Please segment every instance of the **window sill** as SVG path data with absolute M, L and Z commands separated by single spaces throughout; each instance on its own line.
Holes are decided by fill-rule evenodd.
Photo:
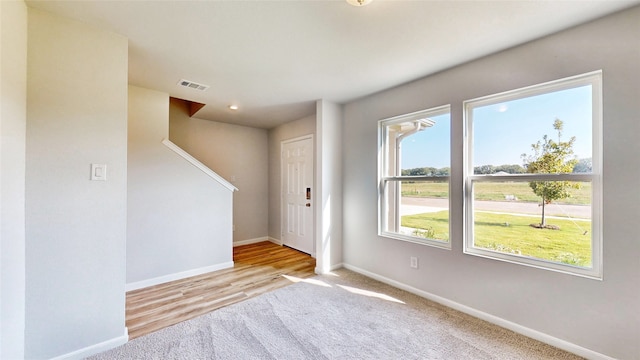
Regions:
M 477 248 L 473 248 L 466 247 L 463 252 L 468 255 L 476 256 L 499 261 L 536 268 L 539 269 L 557 272 L 570 275 L 582 277 L 595 280 L 603 280 L 602 274 L 600 270 L 602 266 L 595 266 L 591 268 L 587 268 L 533 258 L 522 256 L 503 253 Z
M 397 240 L 414 243 L 422 245 L 434 247 L 442 249 L 451 250 L 451 241 L 442 241 L 424 238 L 421 238 L 413 236 L 396 233 L 390 232 L 386 232 L 382 231 L 378 233 L 379 236 L 390 239 Z

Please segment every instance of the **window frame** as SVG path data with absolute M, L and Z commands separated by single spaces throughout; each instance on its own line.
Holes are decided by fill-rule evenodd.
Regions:
M 602 161 L 603 155 L 602 146 L 603 142 L 602 87 L 602 69 L 579 75 L 469 100 L 463 102 L 464 143 L 463 178 L 464 218 L 463 241 L 463 252 L 466 254 L 584 277 L 603 280 L 602 193 Z M 588 174 L 582 173 L 538 174 L 484 175 L 474 175 L 473 152 L 473 109 L 484 106 L 580 87 L 591 84 L 592 96 L 592 172 Z M 592 263 L 590 268 L 577 266 L 541 259 L 510 254 L 474 247 L 474 201 L 473 184 L 481 182 L 498 182 L 500 181 L 516 181 L 520 182 L 539 181 L 588 181 L 592 184 L 591 213 L 591 253 Z
M 383 237 L 451 250 L 451 231 L 452 227 L 451 216 L 451 176 L 446 176 L 442 175 L 438 176 L 404 176 L 397 174 L 393 176 L 386 175 L 388 172 L 389 161 L 388 160 L 390 155 L 387 151 L 389 143 L 386 130 L 388 126 L 442 115 L 449 114 L 449 136 L 451 139 L 451 104 L 440 106 L 405 114 L 383 119 L 378 121 L 378 235 Z M 387 185 L 392 182 L 401 182 L 404 181 L 420 181 L 447 182 L 448 194 L 448 203 L 449 219 L 448 223 L 449 239 L 448 241 L 419 237 L 400 233 L 399 231 L 389 231 L 387 227 L 389 215 L 388 203 L 387 199 L 389 188 Z M 393 201 L 395 209 L 391 210 L 399 217 L 399 206 L 402 196 L 396 193 L 396 196 Z M 451 142 L 448 150 L 451 154 Z M 449 160 L 449 168 L 451 168 L 451 160 Z

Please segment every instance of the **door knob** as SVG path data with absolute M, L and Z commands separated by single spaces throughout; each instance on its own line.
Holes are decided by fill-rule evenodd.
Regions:
M 310 203 L 306 203 L 306 207 L 310 207 L 312 205 Z

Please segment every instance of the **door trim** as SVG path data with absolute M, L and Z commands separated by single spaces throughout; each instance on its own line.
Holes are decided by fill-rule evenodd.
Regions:
M 316 154 L 314 134 L 308 134 L 288 139 L 281 140 L 279 169 L 280 179 L 280 244 L 284 246 L 284 233 L 285 229 L 284 224 L 285 215 L 286 208 L 284 192 L 285 178 L 283 177 L 284 155 L 284 146 L 287 144 L 310 139 L 312 142 L 311 146 L 312 154 L 312 159 L 313 165 L 311 163 L 314 194 L 312 196 L 312 230 L 311 235 L 313 244 L 312 245 L 311 257 L 316 258 L 316 215 L 317 209 L 315 193 L 316 191 L 316 170 L 315 166 L 316 162 Z

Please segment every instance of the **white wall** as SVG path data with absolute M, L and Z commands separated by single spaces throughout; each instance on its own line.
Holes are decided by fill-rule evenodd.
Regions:
M 343 140 L 347 143 L 352 140 L 343 135 L 343 111 L 342 106 L 325 100 L 318 100 L 316 108 L 316 195 L 315 199 L 316 207 L 316 272 L 323 273 L 342 265 L 343 259 L 343 188 L 342 184 L 343 164 Z
M 118 35 L 94 29 L 83 23 L 65 19 L 38 10 L 28 9 L 28 34 L 26 168 L 26 309 L 25 354 L 27 358 L 49 358 L 72 353 L 86 355 L 100 349 L 100 343 L 114 345 L 126 341 L 125 326 L 125 279 L 127 127 L 127 66 L 128 44 L 126 39 Z M 89 181 L 91 163 L 107 164 L 107 181 Z
M 136 288 L 216 270 L 232 266 L 232 204 L 233 192 L 210 177 L 161 143 L 169 134 L 169 98 L 168 94 L 137 87 L 129 86 L 128 222 L 127 235 L 127 288 Z
M 26 116 L 27 48 L 27 8 L 23 1 L 0 1 L 0 171 L 0 359 L 19 359 L 24 357 L 25 295 L 25 148 Z
M 237 187 L 238 191 L 234 193 L 233 205 L 233 216 L 235 228 L 232 241 L 236 242 L 259 239 L 266 239 L 268 234 L 269 204 L 268 185 L 269 177 L 268 141 L 267 130 L 212 121 L 189 117 L 185 101 L 176 99 L 171 99 L 169 138 L 173 142 Z
M 301 119 L 283 124 L 269 130 L 268 134 L 269 176 L 269 210 L 268 214 L 269 226 L 268 233 L 270 238 L 279 242 L 282 242 L 281 227 L 282 184 L 281 173 L 281 145 L 282 141 L 299 137 L 304 135 L 315 134 L 316 122 L 316 116 L 312 115 Z
M 622 359 L 640 359 L 640 268 L 637 224 L 640 213 L 640 193 L 637 189 L 640 172 L 638 135 L 640 131 L 640 73 L 637 68 L 640 63 L 640 7 L 636 8 L 532 42 L 348 104 L 344 108 L 344 249 L 345 263 L 366 271 L 488 314 L 575 345 L 589 357 L 599 353 Z M 462 254 L 462 216 L 463 100 L 469 99 L 592 71 L 603 68 L 604 84 L 604 281 L 599 281 Z M 377 120 L 445 104 L 452 105 L 452 170 L 451 251 L 389 239 L 377 236 Z M 409 256 L 420 257 L 420 270 L 409 269 Z

